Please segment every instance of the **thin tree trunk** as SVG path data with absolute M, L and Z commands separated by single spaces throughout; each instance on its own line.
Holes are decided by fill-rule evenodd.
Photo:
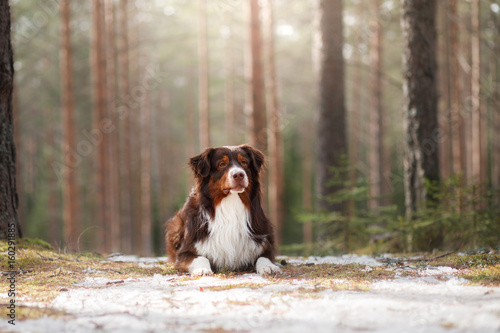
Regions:
M 369 193 L 368 208 L 372 210 L 377 210 L 380 203 L 381 190 L 383 175 L 382 176 L 383 139 L 382 127 L 383 121 L 382 96 L 382 32 L 378 17 L 380 6 L 380 0 L 371 0 L 372 8 L 370 47 L 370 103 L 371 107 L 369 129 L 370 134 L 368 155 L 369 163 Z
M 196 93 L 194 88 L 189 83 L 193 81 L 195 75 L 191 70 L 187 74 L 188 79 L 188 84 L 186 88 L 185 104 L 185 108 L 186 124 L 187 133 L 196 133 L 196 107 L 194 102 Z M 199 141 L 196 140 L 195 135 L 187 135 L 186 142 L 185 158 L 186 162 L 190 158 L 196 155 L 196 154 L 202 147 L 197 148 Z M 186 187 L 187 193 L 191 193 L 190 192 L 194 184 L 194 178 L 190 175 L 189 175 L 186 182 Z M 173 148 L 169 151 L 172 152 Z
M 61 248 L 61 216 L 60 203 L 59 185 L 56 172 L 48 172 L 47 179 L 47 187 L 46 192 L 48 196 L 47 209 L 47 215 L 48 219 L 47 223 L 48 227 L 48 239 L 53 246 L 57 248 Z M 56 129 L 52 126 L 46 126 L 45 131 L 45 141 L 48 152 L 46 154 L 46 166 L 47 170 L 51 170 L 52 166 L 56 163 L 55 151 L 56 144 L 55 135 Z M 52 120 L 53 116 L 49 107 L 48 109 L 44 109 L 44 115 L 48 120 Z M 65 200 L 65 194 L 63 194 L 63 200 Z M 63 208 L 63 215 L 64 213 L 64 207 Z M 69 240 L 66 237 L 65 240 Z
M 433 199 L 432 193 L 427 192 L 425 184 L 426 181 L 434 183 L 439 181 L 439 162 L 437 140 L 438 127 L 437 116 L 436 66 L 436 33 L 435 22 L 436 0 L 404 0 L 402 24 L 404 45 L 403 54 L 404 85 L 406 122 L 405 123 L 406 139 L 405 158 L 404 162 L 405 168 L 406 214 L 408 220 L 414 219 L 417 211 L 425 206 L 425 201 Z M 438 245 L 439 240 L 435 239 L 433 245 Z
M 118 123 L 118 119 L 116 115 L 116 106 L 117 86 L 116 79 L 117 75 L 116 64 L 115 10 L 113 4 L 113 0 L 106 0 L 104 4 L 107 40 L 105 49 L 106 53 L 106 67 L 107 73 L 106 77 L 107 89 L 107 117 L 111 123 L 112 128 L 109 132 L 105 134 L 106 140 L 106 152 L 108 163 L 106 182 L 108 199 L 107 200 L 109 207 L 109 218 L 106 222 L 107 230 L 109 237 L 109 250 L 113 252 L 119 251 L 121 237 L 120 230 L 119 207 L 119 191 L 118 150 L 118 132 L 117 127 Z
M 472 94 L 471 96 L 472 110 L 472 175 L 474 184 L 478 185 L 483 181 L 481 171 L 482 154 L 481 139 L 481 113 L 480 86 L 480 38 L 479 34 L 480 22 L 480 4 L 479 0 L 471 0 L 471 51 L 472 57 L 471 74 Z
M 76 169 L 76 165 L 73 165 L 71 160 L 76 152 L 75 121 L 75 106 L 73 90 L 72 54 L 70 20 L 71 22 L 70 5 L 70 0 L 62 0 L 60 4 L 61 18 L 61 79 L 62 114 L 64 134 L 62 151 L 64 164 L 66 169 L 63 175 L 63 193 L 62 191 L 63 205 L 64 239 L 70 250 L 76 250 L 77 246 L 76 242 L 80 231 L 78 220 L 78 204 L 79 200 L 77 190 Z
M 302 166 L 303 170 L 302 175 L 302 208 L 308 212 L 313 210 L 313 204 L 312 191 L 313 193 L 312 182 L 313 177 L 312 172 L 313 157 L 312 154 L 313 150 L 311 142 L 312 140 L 312 124 L 308 120 L 302 129 Z M 303 242 L 307 244 L 313 244 L 313 225 L 311 221 L 305 221 L 303 227 Z
M 497 88 L 493 97 L 494 97 L 493 120 L 493 160 L 494 162 L 492 171 L 493 185 L 494 189 L 500 189 L 500 89 Z M 495 54 L 497 55 L 495 58 L 495 69 L 494 73 L 495 81 L 498 85 L 500 81 L 500 60 L 498 56 L 500 53 L 500 18 L 496 17 L 495 22 L 496 37 L 495 42 Z M 497 198 L 496 204 L 500 204 L 500 198 Z
M 141 250 L 140 252 L 142 256 L 152 256 L 152 235 L 151 196 L 151 102 L 151 98 L 149 89 L 146 89 L 144 101 L 141 107 L 141 235 Z
M 267 138 L 265 98 L 263 87 L 264 87 L 264 78 L 262 62 L 262 42 L 260 22 L 260 8 L 258 0 L 248 0 L 250 3 L 250 52 L 251 74 L 251 105 L 249 122 L 250 138 L 251 144 L 265 153 L 267 153 Z
M 451 52 L 451 62 L 450 81 L 452 82 L 451 87 L 451 102 L 452 124 L 452 134 L 453 174 L 463 176 L 465 168 L 463 164 L 464 158 L 463 154 L 464 150 L 463 144 L 464 142 L 464 120 L 461 111 L 461 98 L 462 94 L 461 73 L 459 61 L 460 52 L 459 35 L 459 18 L 456 0 L 449 0 L 449 11 L 447 19 L 450 35 L 449 33 Z
M 282 234 L 284 219 L 283 186 L 284 186 L 283 153 L 283 144 L 281 128 L 281 112 L 278 99 L 278 92 L 276 68 L 274 52 L 274 12 L 273 5 L 271 0 L 264 1 L 265 15 L 265 23 L 264 33 L 266 60 L 266 81 L 268 120 L 270 127 L 270 132 L 268 133 L 269 165 L 269 204 L 270 218 L 274 225 L 277 246 L 281 245 L 282 241 Z
M 106 147 L 105 138 L 100 129 L 102 125 L 102 121 L 106 115 L 106 106 L 105 59 L 103 34 L 104 28 L 102 4 L 100 0 L 93 0 L 92 5 L 93 17 L 91 61 L 91 68 L 93 80 L 93 100 L 94 98 L 93 125 L 92 132 L 95 136 L 96 145 L 95 174 L 95 194 L 94 199 L 96 214 L 95 220 L 99 228 L 99 238 L 97 241 L 101 251 L 108 252 L 108 243 L 106 225 L 108 215 L 107 210 L 106 179 L 106 172 L 107 168 L 106 161 Z
M 120 161 L 120 203 L 121 237 L 122 239 L 121 248 L 124 253 L 132 253 L 132 231 L 133 233 L 132 213 L 133 205 L 131 192 L 132 188 L 131 171 L 131 140 L 130 123 L 132 118 L 130 104 L 131 100 L 130 93 L 129 62 L 129 46 L 128 37 L 129 33 L 128 18 L 128 0 L 121 0 L 119 9 L 120 11 L 120 20 L 121 38 L 119 60 L 120 58 L 120 73 L 121 91 L 120 93 L 122 101 L 120 112 L 119 114 L 121 126 L 120 137 L 121 148 Z
M 199 0 L 199 32 L 198 41 L 199 63 L 199 110 L 200 132 L 200 148 L 204 149 L 211 146 L 210 129 L 209 93 L 209 72 L 208 65 L 209 67 L 208 50 L 208 39 L 207 8 L 206 0 Z
M 360 117 L 361 109 L 363 85 L 363 71 L 361 66 L 354 66 L 352 75 L 353 79 L 352 99 L 352 107 L 350 108 L 349 123 L 349 166 L 350 170 L 349 177 L 350 186 L 352 191 L 357 186 L 357 182 L 359 161 L 359 150 L 361 135 Z M 360 64 L 362 56 L 359 47 L 365 43 L 364 34 L 359 30 L 356 37 L 357 49 L 353 55 L 353 63 Z M 349 218 L 349 223 L 351 222 L 356 213 L 355 200 L 352 199 L 347 202 L 347 218 Z M 356 7 L 356 13 L 362 21 L 364 18 L 364 3 L 359 3 Z
M 344 73 L 343 44 L 343 30 L 342 1 L 320 0 L 317 14 L 319 27 L 316 43 L 319 58 L 320 92 L 320 105 L 317 120 L 317 155 L 318 159 L 316 177 L 318 197 L 318 208 L 322 210 L 343 212 L 343 204 L 334 204 L 325 199 L 335 194 L 343 186 L 331 184 L 333 174 L 331 169 L 343 167 L 341 157 L 347 153 L 346 133 L 345 128 L 346 121 L 344 95 Z M 318 235 L 322 238 L 327 235 Z
M 10 9 L 8 1 L 0 1 L 0 50 L 1 54 L 0 61 L 0 124 L 2 124 L 0 131 L 0 238 L 7 238 L 11 239 L 17 236 L 22 237 L 22 233 L 17 214 L 18 204 L 18 199 L 16 185 L 16 153 L 13 135 L 13 117 L 12 98 L 14 79 L 13 57 L 11 41 L 11 32 Z
M 235 87 L 234 78 L 235 72 L 233 50 L 233 28 L 232 30 L 233 22 L 232 11 L 227 10 L 225 13 L 226 24 L 229 28 L 229 34 L 225 41 L 225 82 L 225 125 L 226 145 L 232 145 L 236 144 L 235 134 L 236 130 L 235 125 Z
M 440 32 L 437 36 L 442 36 L 440 39 L 440 53 L 441 57 L 439 66 L 439 76 L 438 81 L 441 87 L 440 92 L 441 98 L 440 100 L 441 104 L 438 108 L 439 116 L 439 125 L 441 129 L 441 139 L 439 143 L 441 178 L 448 179 L 452 173 L 452 163 L 453 158 L 452 151 L 452 142 L 451 137 L 452 133 L 451 126 L 452 122 L 451 101 L 451 82 L 450 75 L 451 69 L 450 60 L 451 56 L 450 37 L 449 19 L 450 15 L 449 0 L 438 2 L 440 14 Z
M 140 87 L 143 76 L 141 76 L 140 49 L 141 45 L 140 40 L 140 26 L 136 19 L 137 14 L 133 14 L 134 17 L 129 19 L 129 23 L 133 22 L 130 31 L 130 69 L 131 95 L 132 103 L 131 107 L 130 126 L 131 160 L 131 178 L 132 182 L 131 187 L 132 192 L 133 216 L 133 253 L 142 253 L 142 245 L 141 233 L 142 228 L 141 177 L 141 159 L 140 155 L 142 147 L 141 144 L 141 118 L 142 116 L 141 107 L 144 97 L 143 92 L 139 93 L 136 87 Z M 132 13 L 136 13 L 137 8 L 132 1 Z

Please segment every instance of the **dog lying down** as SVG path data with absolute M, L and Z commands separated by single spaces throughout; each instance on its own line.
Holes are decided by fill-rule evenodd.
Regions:
M 281 271 L 275 264 L 275 251 L 272 225 L 262 210 L 260 172 L 265 159 L 261 151 L 248 145 L 207 148 L 201 155 L 190 158 L 189 164 L 195 176 L 196 183 L 182 208 L 167 222 L 166 237 L 168 256 L 178 270 L 195 275 L 209 275 L 222 270 L 245 271 L 254 270 L 259 274 L 271 274 Z

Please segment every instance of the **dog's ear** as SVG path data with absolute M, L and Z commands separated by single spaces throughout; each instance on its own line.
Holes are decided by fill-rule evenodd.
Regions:
M 212 148 L 208 148 L 201 154 L 191 158 L 189 164 L 194 173 L 197 178 L 206 178 L 210 173 L 211 166 L 210 159 L 212 153 L 214 149 Z
M 249 145 L 245 144 L 240 146 L 240 148 L 244 150 L 251 158 L 258 172 L 261 168 L 264 165 L 265 161 L 265 157 L 263 153 L 259 150 Z

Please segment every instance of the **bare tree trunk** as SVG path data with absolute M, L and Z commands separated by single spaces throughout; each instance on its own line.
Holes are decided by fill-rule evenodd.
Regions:
M 47 179 L 46 192 L 48 196 L 47 207 L 47 212 L 48 238 L 51 244 L 57 248 L 62 248 L 60 243 L 61 239 L 61 228 L 62 224 L 61 217 L 61 208 L 59 188 L 58 175 L 54 172 L 48 172 Z M 45 163 L 47 170 L 51 170 L 56 160 L 56 141 L 55 136 L 56 128 L 53 126 L 46 126 L 45 131 L 45 145 L 47 150 Z M 43 113 L 46 118 L 51 121 L 54 116 L 50 108 L 44 108 Z
M 13 57 L 10 33 L 11 29 L 10 16 L 10 9 L 8 1 L 0 1 L 0 50 L 1 54 L 0 61 L 0 124 L 2 124 L 0 131 L 0 238 L 7 238 L 11 239 L 17 236 L 22 237 L 22 233 L 17 214 L 18 204 L 18 199 L 16 185 L 16 154 L 13 135 L 13 121 L 12 98 L 14 79 Z
M 353 69 L 352 77 L 354 89 L 351 89 L 353 95 L 351 96 L 352 104 L 349 116 L 349 142 L 349 168 L 350 166 L 349 180 L 351 189 L 353 189 L 357 186 L 357 182 L 359 162 L 359 149 L 361 138 L 361 128 L 360 123 L 361 119 L 360 114 L 362 109 L 361 105 L 362 101 L 363 83 L 363 71 L 361 65 L 362 58 L 359 49 L 353 54 L 353 63 L 357 65 Z M 350 224 L 355 214 L 355 201 L 351 199 L 347 203 L 346 213 Z M 363 11 L 365 4 L 360 2 L 356 7 L 356 13 L 360 20 L 364 20 L 364 15 Z M 363 38 L 364 34 L 358 30 L 356 38 L 357 47 L 359 47 L 366 42 Z
M 229 35 L 226 39 L 225 52 L 225 124 L 226 145 L 232 145 L 236 144 L 235 133 L 236 132 L 235 125 L 235 87 L 234 78 L 235 72 L 233 50 L 233 32 L 232 28 L 233 24 L 232 12 L 228 10 L 225 13 L 225 17 L 226 23 L 229 28 Z
M 64 166 L 66 166 L 63 176 L 63 194 L 62 192 L 63 204 L 64 240 L 70 250 L 76 250 L 77 246 L 76 242 L 80 232 L 78 220 L 78 204 L 79 200 L 77 191 L 76 166 L 72 160 L 76 152 L 75 121 L 75 106 L 73 90 L 72 54 L 70 20 L 70 0 L 62 0 L 60 4 L 61 18 L 61 79 L 62 114 L 64 134 L 62 149 Z
M 380 0 L 371 0 L 372 17 L 370 25 L 371 29 L 370 46 L 370 104 L 371 105 L 369 130 L 370 135 L 368 155 L 369 163 L 369 193 L 368 208 L 372 210 L 378 209 L 380 201 L 382 182 L 383 177 L 382 172 L 383 142 L 383 130 L 382 126 L 383 122 L 382 95 L 382 32 L 378 16 L 380 8 Z
M 494 96 L 493 125 L 493 160 L 494 162 L 492 170 L 493 186 L 496 189 L 500 189 L 500 89 L 497 88 L 495 92 Z M 495 52 L 494 52 L 497 56 L 495 58 L 495 67 L 494 76 L 498 86 L 500 83 L 500 60 L 498 56 L 500 53 L 500 18 L 496 17 L 495 24 L 496 35 L 495 44 Z M 496 204 L 500 204 L 500 198 L 497 198 Z
M 132 253 L 132 234 L 133 230 L 132 217 L 132 213 L 133 205 L 131 192 L 132 188 L 131 171 L 131 142 L 130 123 L 132 118 L 130 105 L 131 101 L 130 92 L 129 63 L 129 46 L 128 37 L 129 33 L 128 18 L 128 0 L 121 0 L 119 9 L 120 11 L 120 25 L 121 35 L 120 52 L 119 56 L 120 62 L 121 101 L 119 114 L 121 126 L 120 137 L 121 148 L 120 161 L 120 204 L 121 236 L 122 240 L 121 244 L 121 248 L 124 253 Z
M 141 86 L 141 68 L 140 49 L 141 45 L 140 40 L 140 26 L 137 20 L 137 8 L 132 1 L 132 11 L 134 18 L 129 18 L 130 30 L 130 73 L 131 90 L 130 92 L 132 100 L 130 118 L 130 133 L 131 155 L 131 175 L 132 185 L 131 183 L 133 209 L 132 210 L 133 215 L 132 219 L 133 223 L 133 253 L 142 253 L 141 236 L 142 229 L 141 176 L 141 120 L 142 114 L 141 107 L 144 97 L 142 93 L 136 93 L 136 88 Z
M 210 129 L 209 93 L 209 72 L 208 47 L 207 42 L 208 44 L 207 5 L 206 0 L 199 0 L 199 34 L 198 38 L 199 66 L 199 104 L 200 138 L 200 148 L 204 149 L 211 146 Z
M 91 68 L 93 80 L 93 97 L 94 101 L 93 124 L 92 132 L 95 136 L 96 145 L 95 174 L 95 194 L 94 199 L 96 214 L 95 221 L 100 229 L 98 243 L 102 252 L 108 252 L 108 243 L 106 225 L 108 218 L 107 209 L 108 207 L 106 191 L 106 177 L 107 173 L 105 137 L 101 131 L 102 123 L 106 116 L 106 70 L 103 33 L 104 28 L 102 3 L 98 0 L 93 0 L 92 5 L 93 17 L 91 61 Z
M 27 213 L 27 209 L 25 183 L 25 172 L 23 172 L 23 165 L 27 165 L 26 161 L 21 159 L 21 156 L 26 156 L 23 154 L 25 151 L 25 144 L 21 137 L 21 130 L 22 128 L 20 119 L 21 117 L 21 111 L 19 105 L 19 98 L 18 94 L 19 90 L 15 80 L 13 82 L 12 102 L 13 108 L 13 125 L 14 131 L 13 135 L 14 139 L 14 144 L 16 148 L 16 179 L 18 195 L 18 205 L 17 209 L 20 226 L 23 229 L 23 222 L 25 219 Z M 51 164 L 49 170 L 55 175 Z
M 313 207 L 312 184 L 313 174 L 312 176 L 313 153 L 312 155 L 313 150 L 311 142 L 312 140 L 312 124 L 308 121 L 302 128 L 302 154 L 303 158 L 302 161 L 302 206 L 305 211 L 312 211 Z M 311 221 L 305 221 L 303 227 L 303 242 L 307 244 L 313 243 L 313 225 Z
M 281 112 L 278 99 L 278 89 L 275 59 L 274 52 L 274 12 L 273 5 L 271 0 L 266 0 L 264 3 L 265 14 L 264 27 L 264 35 L 266 59 L 266 81 L 268 120 L 270 126 L 270 130 L 268 134 L 269 164 L 269 208 L 271 221 L 274 225 L 277 246 L 282 245 L 282 233 L 284 221 L 284 214 L 283 191 L 284 181 L 283 158 L 283 144 L 281 128 Z
M 441 178 L 448 179 L 452 173 L 452 162 L 453 158 L 452 151 L 452 142 L 451 137 L 452 133 L 451 126 L 452 122 L 451 101 L 451 83 L 450 74 L 451 70 L 450 61 L 451 56 L 450 37 L 449 19 L 450 15 L 449 0 L 438 2 L 438 6 L 441 16 L 439 20 L 440 24 L 440 31 L 437 36 L 441 36 L 439 45 L 441 58 L 437 60 L 440 61 L 438 68 L 439 72 L 440 94 L 442 96 L 440 100 L 440 106 L 438 107 L 439 117 L 438 117 L 442 135 L 439 143 Z
M 481 128 L 481 111 L 480 88 L 480 38 L 479 34 L 480 24 L 480 4 L 479 0 L 471 0 L 471 43 L 472 59 L 471 74 L 472 94 L 471 96 L 472 108 L 472 175 L 474 184 L 478 185 L 483 181 L 481 169 L 482 156 L 481 135 L 483 135 Z
M 320 105 L 318 113 L 317 142 L 317 155 L 318 161 L 317 165 L 316 188 L 319 196 L 318 208 L 322 210 L 343 212 L 343 204 L 333 204 L 324 198 L 330 197 L 343 187 L 339 185 L 331 185 L 332 175 L 331 169 L 342 167 L 342 156 L 347 153 L 346 133 L 345 128 L 346 121 L 344 95 L 344 73 L 343 44 L 343 28 L 342 1 L 320 0 L 317 14 L 319 27 L 316 43 L 319 58 L 320 92 Z M 327 235 L 318 235 L 322 237 Z
M 152 235 L 151 196 L 151 100 L 150 91 L 146 89 L 144 101 L 141 108 L 141 235 L 141 255 L 146 256 L 152 256 Z
M 402 25 L 404 42 L 403 57 L 405 104 L 406 121 L 405 126 L 406 135 L 405 162 L 406 215 L 408 220 L 414 219 L 417 211 L 425 206 L 426 200 L 433 200 L 432 193 L 428 192 L 425 185 L 426 181 L 434 183 L 439 181 L 439 159 L 437 141 L 438 134 L 436 76 L 436 31 L 435 22 L 436 0 L 403 0 L 403 12 Z M 429 246 L 435 247 L 440 245 L 439 236 L 429 240 Z
M 450 34 L 449 34 L 451 50 L 451 69 L 450 73 L 451 89 L 452 138 L 453 174 L 463 176 L 465 169 L 464 161 L 465 161 L 464 155 L 465 151 L 464 144 L 465 144 L 464 121 L 461 111 L 461 102 L 462 90 L 461 71 L 459 61 L 460 52 L 459 33 L 459 18 L 456 0 L 449 0 L 449 11 L 447 19 Z
M 251 73 L 251 105 L 249 123 L 250 137 L 250 141 L 252 145 L 266 153 L 267 153 L 266 113 L 265 104 L 263 67 L 262 64 L 262 43 L 260 21 L 260 9 L 258 0 L 248 0 L 250 3 L 250 51 Z
M 119 212 L 119 192 L 118 149 L 118 118 L 116 115 L 116 106 L 117 86 L 116 79 L 117 75 L 116 62 L 115 12 L 113 0 L 106 0 L 104 4 L 107 40 L 106 45 L 106 67 L 107 73 L 106 77 L 107 87 L 107 118 L 111 123 L 112 128 L 109 132 L 105 134 L 107 146 L 106 151 L 108 166 L 106 181 L 109 209 L 109 218 L 106 222 L 109 239 L 109 250 L 113 252 L 119 251 L 121 238 Z

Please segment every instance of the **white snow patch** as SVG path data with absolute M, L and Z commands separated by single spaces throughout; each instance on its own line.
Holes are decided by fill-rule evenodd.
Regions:
M 363 256 L 346 254 L 341 256 L 327 256 L 323 257 L 311 256 L 305 259 L 286 259 L 287 263 L 296 264 L 350 264 L 354 263 L 363 265 L 374 266 L 380 266 L 384 264 L 371 257 L 367 255 L 361 255 Z M 278 258 L 284 258 L 283 256 Z
M 203 332 L 212 331 L 299 333 L 311 331 L 315 333 L 368 331 L 373 332 L 420 332 L 424 333 L 445 332 L 498 332 L 500 328 L 500 288 L 477 287 L 468 285 L 465 280 L 457 278 L 453 269 L 441 268 L 424 270 L 418 278 L 399 278 L 372 283 L 370 291 L 335 291 L 330 289 L 315 291 L 310 281 L 296 279 L 286 283 L 276 283 L 257 274 L 249 273 L 226 279 L 210 276 L 194 280 L 186 280 L 184 275 L 155 275 L 151 277 L 128 279 L 119 284 L 106 284 L 114 280 L 89 276 L 76 287 L 60 294 L 48 306 L 67 312 L 67 316 L 58 319 L 46 318 L 16 322 L 15 326 L 9 325 L 6 320 L 0 321 L 0 331 L 23 332 L 151 332 Z M 367 256 L 344 256 L 340 257 L 312 257 L 302 260 L 285 258 L 289 264 L 320 263 L 344 264 L 353 262 L 371 266 L 379 266 L 378 262 Z M 210 290 L 210 286 L 229 286 L 226 290 Z M 249 288 L 248 283 L 263 285 L 259 288 Z M 248 284 L 239 288 L 239 284 Z

